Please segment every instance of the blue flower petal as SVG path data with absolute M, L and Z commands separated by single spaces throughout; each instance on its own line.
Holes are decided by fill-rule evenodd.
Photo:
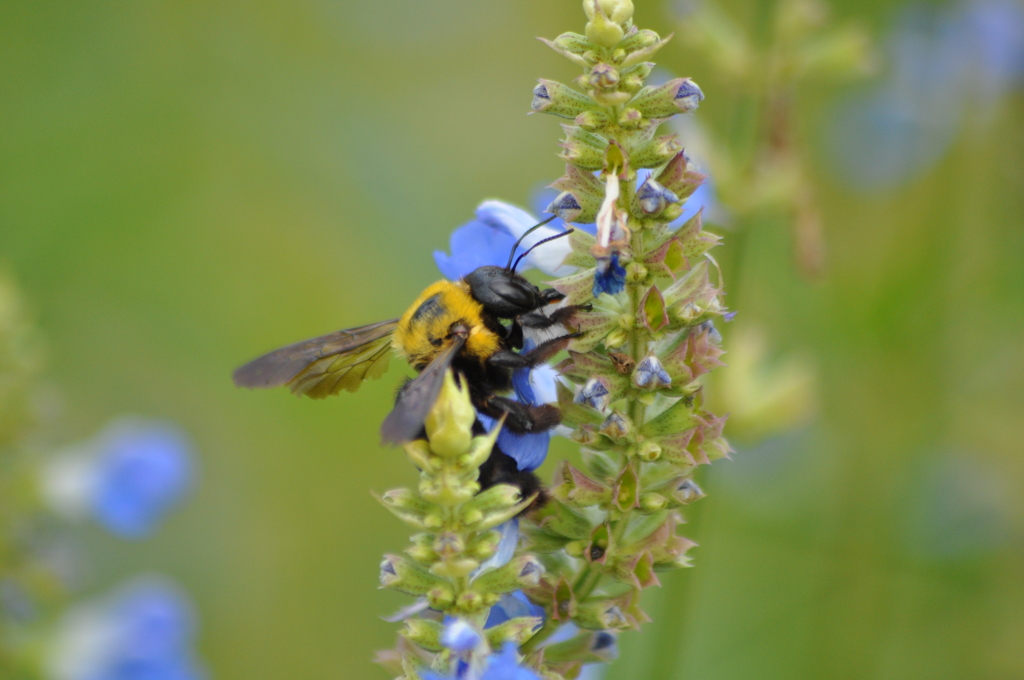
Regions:
M 110 428 L 101 445 L 101 451 L 96 470 L 97 482 L 92 508 L 97 520 L 112 533 L 127 538 L 138 538 L 149 534 L 162 517 L 183 497 L 190 486 L 192 474 L 192 451 L 190 443 L 179 429 L 167 423 L 142 421 L 116 424 Z
M 547 431 L 539 433 L 516 434 L 504 428 L 497 438 L 497 444 L 502 451 L 515 460 L 520 471 L 534 471 L 543 464 L 547 454 L 551 437 L 551 432 Z
M 467 652 L 472 650 L 482 643 L 483 638 L 479 631 L 471 624 L 465 620 L 460 618 L 446 617 L 443 631 L 440 640 L 441 644 L 450 649 L 457 652 Z
M 594 274 L 593 293 L 595 298 L 604 293 L 614 295 L 622 291 L 625 284 L 625 270 L 619 263 L 618 254 L 614 251 L 609 258 L 599 260 Z
M 531 670 L 519 665 L 516 646 L 510 642 L 505 644 L 501 653 L 492 655 L 488 658 L 487 665 L 480 680 L 542 680 L 539 676 Z
M 435 251 L 434 256 L 435 262 L 443 275 L 450 280 L 457 280 L 479 267 L 487 265 L 505 266 L 515 240 L 510 234 L 478 219 L 465 224 L 454 231 L 450 238 L 451 256 L 441 251 Z
M 544 608 L 530 602 L 522 591 L 514 591 L 514 592 L 503 595 L 499 602 L 492 607 L 484 628 L 489 628 L 503 623 L 513 618 L 528 617 L 544 618 Z

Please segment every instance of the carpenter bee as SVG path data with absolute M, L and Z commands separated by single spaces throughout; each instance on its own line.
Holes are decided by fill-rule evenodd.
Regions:
M 261 388 L 287 385 L 293 393 L 319 399 L 346 390 L 355 392 L 364 380 L 378 378 L 386 371 L 392 350 L 407 360 L 419 374 L 399 389 L 395 404 L 380 429 L 383 442 L 397 445 L 421 436 L 424 419 L 436 400 L 446 371 L 450 368 L 468 385 L 472 402 L 477 411 L 493 418 L 505 417 L 505 427 L 517 434 L 544 432 L 560 423 L 559 408 L 549 404 L 537 406 L 522 403 L 501 395 L 512 390 L 512 371 L 541 364 L 566 347 L 575 334 L 565 333 L 545 341 L 526 353 L 514 351 L 523 349 L 524 329 L 566 328 L 577 307 L 567 306 L 545 315 L 541 310 L 565 297 L 553 289 L 541 290 L 515 271 L 520 261 L 534 248 L 550 240 L 570 234 L 572 229 L 538 242 L 512 263 L 516 249 L 528 233 L 550 222 L 554 216 L 529 229 L 514 245 L 506 266 L 481 266 L 456 282 L 444 280 L 428 286 L 400 318 L 345 330 L 290 345 L 256 359 L 234 371 L 234 382 L 238 387 Z M 514 477 L 518 467 L 512 459 L 498 451 L 481 472 L 483 486 L 490 486 L 484 475 L 498 479 Z M 525 494 L 536 479 L 528 473 L 530 479 L 519 480 Z

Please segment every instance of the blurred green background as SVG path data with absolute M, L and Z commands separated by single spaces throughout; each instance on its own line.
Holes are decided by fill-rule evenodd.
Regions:
M 375 589 L 380 554 L 402 548 L 407 532 L 368 495 L 415 480 L 402 455 L 378 447 L 376 433 L 403 368 L 353 394 L 314 403 L 283 391 L 243 392 L 231 386 L 230 370 L 261 352 L 306 337 L 395 316 L 437 274 L 430 255 L 485 197 L 525 203 L 537 186 L 561 175 L 556 119 L 525 116 L 536 77 L 571 80 L 576 69 L 533 39 L 584 26 L 578 1 L 203 1 L 7 2 L 0 4 L 0 262 L 19 282 L 49 343 L 49 377 L 62 391 L 61 440 L 85 437 L 122 412 L 174 418 L 192 433 L 201 452 L 202 480 L 192 500 L 150 541 L 130 545 L 94 532 L 88 588 L 99 591 L 142 569 L 170 573 L 196 597 L 201 618 L 200 653 L 218 680 L 384 678 L 371 653 L 392 644 L 395 626 L 379 620 L 407 600 Z M 691 508 L 687 534 L 699 542 L 694 569 L 667 575 L 647 600 L 655 623 L 622 639 L 622 656 L 608 678 L 994 678 L 1024 678 L 1024 199 L 1022 99 L 1018 90 L 967 116 L 932 165 L 898 185 L 857 192 L 830 170 L 827 154 L 810 154 L 828 256 L 824 277 L 809 282 L 794 269 L 789 225 L 767 218 L 721 249 L 740 313 L 726 340 L 756 327 L 766 340 L 760 380 L 771 382 L 793 360 L 814 373 L 814 416 L 791 430 L 734 442 L 739 452 L 703 475 L 708 498 Z M 707 97 L 696 117 L 712 128 L 731 104 L 678 39 L 659 55 L 659 64 L 699 82 Z M 806 92 L 799 117 L 810 149 L 827 146 L 834 103 L 858 91 L 845 85 Z M 835 17 L 861 19 L 883 45 L 899 3 L 833 1 Z M 678 12 L 659 2 L 637 0 L 636 22 L 666 34 L 677 28 Z M 773 2 L 734 0 L 727 11 L 756 29 Z

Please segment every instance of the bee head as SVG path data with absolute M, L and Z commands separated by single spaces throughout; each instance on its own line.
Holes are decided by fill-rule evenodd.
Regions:
M 566 296 L 552 289 L 542 291 L 523 277 L 515 273 L 519 263 L 530 251 L 546 242 L 569 235 L 573 229 L 540 240 L 523 253 L 513 262 L 516 250 L 526 236 L 555 219 L 554 215 L 525 231 L 512 247 L 507 265 L 503 268 L 495 266 L 481 266 L 463 278 L 469 286 L 472 297 L 482 304 L 488 311 L 501 318 L 511 318 L 534 311 L 548 304 L 562 300 Z
M 472 297 L 482 304 L 488 311 L 500 318 L 511 318 L 534 311 L 548 304 L 563 299 L 563 295 L 554 290 L 546 290 L 542 291 L 523 277 L 505 268 L 496 266 L 485 266 L 477 268 L 463 279 L 469 286 Z

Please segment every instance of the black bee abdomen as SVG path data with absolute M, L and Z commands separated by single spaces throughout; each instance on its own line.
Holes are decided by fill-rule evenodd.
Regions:
M 410 321 L 425 321 L 431 318 L 436 318 L 445 313 L 445 308 L 440 299 L 442 294 L 438 293 L 424 300 L 414 312 L 410 318 Z

